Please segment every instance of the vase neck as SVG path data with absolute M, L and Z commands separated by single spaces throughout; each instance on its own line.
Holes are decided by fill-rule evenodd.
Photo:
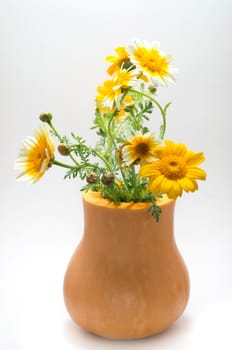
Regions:
M 83 242 L 91 247 L 94 251 L 103 252 L 109 254 L 125 256 L 130 254 L 130 250 L 137 250 L 140 255 L 142 251 L 147 254 L 153 250 L 158 248 L 160 244 L 170 246 L 174 244 L 173 225 L 173 218 L 175 202 L 171 201 L 162 206 L 161 204 L 162 213 L 158 224 L 156 221 L 148 211 L 148 209 L 131 209 L 109 208 L 96 205 L 83 199 L 84 211 L 84 233 Z

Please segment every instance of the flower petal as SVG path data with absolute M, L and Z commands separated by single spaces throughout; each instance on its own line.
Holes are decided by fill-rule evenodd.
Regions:
M 177 181 L 180 186 L 185 190 L 183 191 L 189 192 L 193 192 L 198 189 L 198 188 L 197 184 L 195 180 L 192 180 L 186 177 L 185 178 L 179 179 L 177 180 L 179 181 Z
M 188 168 L 187 172 L 187 176 L 192 179 L 194 179 L 205 180 L 206 178 L 206 172 L 202 169 L 194 167 L 190 167 L 192 168 Z
M 182 189 L 180 185 L 174 180 L 172 180 L 165 178 L 161 186 L 161 192 L 162 192 L 166 193 L 168 197 L 172 199 L 176 199 L 177 197 L 182 195 Z
M 148 186 L 148 190 L 152 192 L 156 195 L 160 193 L 161 191 L 162 193 L 161 189 L 161 185 L 164 178 L 164 177 L 165 176 L 161 175 L 157 177 L 153 179 L 152 178 Z
M 53 141 L 50 135 L 50 131 L 46 125 L 42 125 L 42 126 L 34 130 L 34 137 L 29 137 L 24 141 L 17 160 L 15 162 L 15 168 L 21 171 L 17 178 L 21 180 L 29 180 L 33 182 L 37 181 L 43 176 L 45 172 L 48 168 L 50 163 L 54 156 L 55 146 Z
M 204 153 L 202 152 L 198 152 L 200 153 L 194 153 L 189 157 L 188 158 L 186 161 L 186 162 L 188 166 L 193 166 L 191 165 L 195 166 L 200 164 L 205 160 Z
M 152 163 L 144 164 L 140 169 L 139 174 L 142 178 L 151 177 L 156 177 L 161 175 L 161 173 L 159 169 L 158 162 L 157 160 L 156 162 Z

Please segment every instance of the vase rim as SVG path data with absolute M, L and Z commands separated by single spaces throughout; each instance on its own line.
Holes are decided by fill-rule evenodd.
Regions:
M 82 197 L 85 201 L 97 206 L 113 209 L 132 210 L 140 210 L 149 208 L 152 204 L 148 202 L 121 202 L 119 205 L 109 200 L 102 197 L 100 192 L 94 192 L 90 190 L 86 192 L 82 192 Z M 162 198 L 157 198 L 156 202 L 158 206 L 163 207 L 175 201 L 174 199 L 170 199 L 166 196 L 168 195 L 163 195 Z

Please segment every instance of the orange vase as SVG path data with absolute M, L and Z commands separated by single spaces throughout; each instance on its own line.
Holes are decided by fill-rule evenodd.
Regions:
M 141 338 L 161 332 L 168 328 L 182 313 L 187 303 L 189 295 L 189 281 L 187 269 L 181 256 L 176 246 L 173 230 L 173 218 L 175 201 L 166 198 L 159 201 L 162 213 L 158 224 L 148 211 L 149 203 L 123 203 L 117 206 L 105 199 L 101 198 L 100 194 L 95 192 L 83 193 L 84 217 L 84 235 L 69 264 L 64 279 L 64 298 L 67 309 L 74 322 L 86 330 L 104 337 L 114 339 L 130 339 Z

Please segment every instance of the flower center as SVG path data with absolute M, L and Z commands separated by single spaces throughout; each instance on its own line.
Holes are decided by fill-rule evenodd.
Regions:
M 143 49 L 141 48 L 136 54 L 135 52 L 135 56 L 140 65 L 143 70 L 149 71 L 150 74 L 154 75 L 158 74 L 162 76 L 167 75 L 168 73 L 168 63 L 165 57 L 161 56 L 158 50 L 153 49 L 149 50 L 144 48 Z
M 148 144 L 147 144 L 143 142 L 142 142 L 138 144 L 137 144 L 135 148 L 136 151 L 138 155 L 144 156 L 148 154 L 149 150 L 149 148 Z
M 186 165 L 183 159 L 180 157 L 172 155 L 171 155 L 164 157 L 160 162 L 160 169 L 162 174 L 167 178 L 172 180 L 176 180 L 185 177 L 186 173 Z
M 47 168 L 47 164 L 50 157 L 49 156 L 47 148 L 43 149 L 38 145 L 36 145 L 30 150 L 28 158 L 28 166 L 27 164 L 28 169 L 34 168 L 33 169 L 34 171 L 38 173 Z

